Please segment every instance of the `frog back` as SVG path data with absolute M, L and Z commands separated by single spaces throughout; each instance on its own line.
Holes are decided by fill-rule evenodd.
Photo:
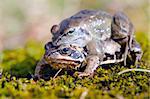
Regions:
M 76 27 L 81 28 L 84 30 L 85 30 L 89 33 L 90 33 L 91 36 L 96 39 L 103 40 L 110 37 L 111 33 L 111 29 L 112 15 L 106 12 L 99 10 L 81 10 L 81 11 L 72 16 L 71 17 L 64 20 L 60 23 L 61 29 L 60 27 L 60 31 L 63 33 L 67 33 L 65 31 L 69 29 L 70 28 Z
M 90 33 L 93 39 L 102 40 L 106 40 L 106 39 L 111 37 L 111 27 L 112 17 L 109 13 L 99 10 L 95 11 L 97 10 L 84 10 L 82 11 L 81 11 L 74 16 L 75 18 L 75 16 L 77 17 L 82 16 L 81 20 L 82 19 L 81 21 L 80 19 L 80 27 L 81 27 Z
M 98 40 L 96 41 L 102 40 L 106 40 L 104 39 L 110 38 L 111 34 L 111 28 L 110 30 L 112 16 L 109 14 L 103 11 L 89 10 L 82 10 L 74 15 L 62 21 L 59 25 L 59 29 L 56 34 L 58 35 L 54 35 L 53 40 L 54 41 L 58 44 L 55 45 L 59 45 L 61 43 L 67 43 L 69 44 L 74 42 L 75 41 L 79 43 L 83 42 L 85 44 L 81 44 L 79 45 L 84 46 L 92 39 L 90 38 Z

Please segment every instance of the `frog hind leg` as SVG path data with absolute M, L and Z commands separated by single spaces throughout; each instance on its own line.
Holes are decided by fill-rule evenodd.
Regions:
M 134 39 L 133 39 L 131 48 L 130 53 L 132 58 L 134 62 L 134 65 L 136 65 L 136 67 L 139 67 L 138 61 L 139 63 L 141 59 L 143 54 L 142 50 L 138 42 Z
M 129 49 L 128 44 L 127 42 L 126 45 L 124 55 L 124 66 L 126 66 L 126 62 L 128 53 L 128 47 Z
M 129 49 L 130 49 L 132 44 L 131 45 L 133 37 L 134 29 L 133 25 L 129 19 L 124 13 L 120 12 L 119 12 L 117 13 L 113 16 L 112 27 L 112 39 L 113 39 L 120 44 L 121 44 L 121 46 L 125 44 L 125 48 L 123 56 L 124 58 L 124 66 L 126 66 L 126 62 Z
M 43 68 L 47 63 L 44 58 L 40 58 L 42 59 L 38 62 L 36 67 L 35 70 L 34 78 L 32 79 L 37 80 L 41 78 L 42 78 L 42 73 L 41 72 Z
M 84 71 L 85 72 L 80 72 L 78 76 L 80 77 L 89 76 L 93 74 L 96 69 L 99 65 L 100 64 L 99 57 L 97 56 L 89 56 L 87 59 L 87 65 Z

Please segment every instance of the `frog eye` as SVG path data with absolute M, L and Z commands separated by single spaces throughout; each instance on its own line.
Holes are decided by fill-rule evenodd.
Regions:
M 51 29 L 51 33 L 55 34 L 57 31 L 58 33 L 59 27 L 60 29 L 59 25 L 53 25 Z
M 76 29 L 71 29 L 67 32 L 69 33 L 73 33 L 75 30 Z
M 69 48 L 63 48 L 61 51 L 62 54 L 70 54 L 71 53 L 71 49 Z

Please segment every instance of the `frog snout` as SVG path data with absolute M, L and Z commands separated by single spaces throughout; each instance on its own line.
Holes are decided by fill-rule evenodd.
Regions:
M 52 54 L 53 53 L 47 52 L 44 54 L 44 58 L 49 58 Z
M 46 58 L 50 57 L 50 53 L 45 53 L 44 56 L 44 58 Z
M 54 57 L 59 55 L 59 53 L 55 52 L 46 52 L 44 56 L 46 58 Z

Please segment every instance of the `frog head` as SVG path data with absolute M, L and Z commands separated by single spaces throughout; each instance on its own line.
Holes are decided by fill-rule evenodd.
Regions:
M 77 20 L 73 19 L 67 19 L 63 20 L 59 25 L 53 25 L 51 29 L 51 33 L 53 34 L 52 40 L 53 44 L 57 46 L 60 45 L 72 45 L 80 47 L 82 47 L 86 46 L 89 41 L 92 40 L 92 37 L 88 31 L 78 22 L 80 20 L 76 19 Z
M 70 69 L 75 68 L 81 65 L 82 62 L 85 61 L 86 53 L 83 48 L 80 48 L 76 46 L 69 46 L 65 45 L 57 46 L 52 46 L 54 45 L 50 42 L 46 44 L 45 47 L 45 53 L 44 57 L 47 62 L 53 67 L 57 69 L 60 68 L 65 68 Z

